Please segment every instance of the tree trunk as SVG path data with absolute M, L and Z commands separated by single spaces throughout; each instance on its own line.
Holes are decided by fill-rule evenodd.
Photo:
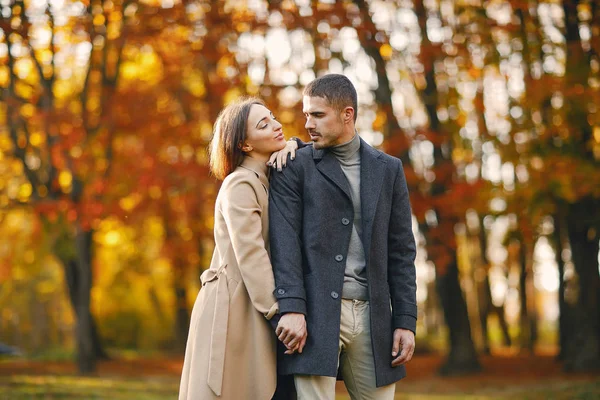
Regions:
M 436 277 L 436 288 L 443 308 L 445 320 L 449 330 L 449 339 L 450 351 L 449 356 L 440 370 L 441 375 L 458 375 L 478 371 L 481 369 L 473 343 L 471 335 L 471 330 L 466 305 L 459 282 L 458 268 L 456 258 L 448 265 L 446 273 Z
M 185 351 L 189 329 L 189 321 L 190 317 L 187 304 L 187 289 L 182 285 L 177 284 L 175 288 L 176 304 L 176 327 L 175 325 L 176 333 L 176 349 L 182 352 Z
M 90 306 L 92 275 L 92 247 L 93 231 L 85 231 L 78 225 L 75 240 L 76 254 L 77 286 L 74 291 L 75 299 L 75 307 L 77 318 L 76 336 L 77 348 L 77 363 L 80 374 L 89 374 L 95 372 L 97 358 L 94 346 L 93 329 L 94 325 L 92 321 Z
M 76 320 L 79 320 L 79 310 L 77 306 L 77 295 L 80 283 L 79 270 L 76 260 L 72 259 L 70 260 L 63 260 L 63 264 L 70 302 L 76 317 Z M 94 352 L 98 360 L 106 360 L 110 359 L 103 346 L 99 335 L 96 321 L 91 312 L 89 317 L 91 320 L 92 337 Z
M 573 204 L 569 207 L 569 216 L 567 220 L 568 234 L 572 252 L 572 258 L 577 275 L 578 287 L 579 294 L 577 304 L 573 309 L 572 322 L 572 333 L 569 337 L 568 350 L 565 355 L 565 368 L 570 371 L 591 371 L 600 367 L 600 280 L 598 260 L 599 246 L 599 237 L 597 229 L 585 214 L 591 210 L 597 210 L 600 205 L 600 201 L 588 198 Z
M 520 340 L 521 348 L 533 353 L 537 334 L 535 319 L 535 309 L 529 304 L 534 300 L 529 296 L 534 294 L 530 288 L 530 281 L 532 278 L 528 264 L 528 260 L 527 253 L 528 249 L 522 238 L 520 242 L 519 261 L 521 269 L 519 284 L 520 300 Z
M 557 212 L 554 217 L 554 227 L 553 238 L 556 263 L 557 261 L 559 279 L 558 300 L 559 309 L 558 330 L 558 338 L 559 352 L 557 356 L 558 360 L 564 360 L 565 358 L 569 334 L 569 324 L 567 324 L 567 319 L 568 315 L 567 308 L 568 306 L 565 300 L 565 290 L 566 286 L 564 280 L 565 264 L 562 255 L 564 249 L 563 246 L 563 226 L 564 220 L 562 217 L 560 212 Z

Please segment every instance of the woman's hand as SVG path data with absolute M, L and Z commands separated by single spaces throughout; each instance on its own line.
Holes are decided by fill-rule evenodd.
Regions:
M 282 168 L 286 166 L 288 153 L 290 155 L 290 159 L 293 160 L 295 157 L 295 153 L 298 147 L 298 143 L 294 140 L 288 140 L 285 147 L 281 150 L 273 153 L 267 163 L 267 165 L 273 168 L 277 168 L 277 170 L 281 172 Z

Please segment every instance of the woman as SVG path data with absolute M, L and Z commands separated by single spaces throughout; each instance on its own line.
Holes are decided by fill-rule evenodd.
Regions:
M 179 400 L 235 399 L 262 400 L 272 399 L 276 388 L 276 336 L 268 321 L 278 313 L 278 305 L 273 294 L 275 287 L 268 251 L 268 192 L 267 164 L 276 159 L 280 167 L 288 152 L 293 152 L 297 146 L 293 140 L 287 148 L 281 125 L 260 99 L 250 98 L 227 106 L 220 114 L 217 120 L 211 145 L 210 166 L 212 173 L 223 182 L 216 200 L 214 226 L 215 247 L 210 268 L 201 275 L 202 287 L 193 308 L 179 394 Z

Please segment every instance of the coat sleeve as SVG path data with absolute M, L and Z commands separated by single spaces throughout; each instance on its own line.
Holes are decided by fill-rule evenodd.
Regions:
M 301 243 L 303 210 L 302 199 L 302 181 L 298 170 L 300 161 L 296 161 L 280 172 L 273 174 L 271 178 L 269 211 L 270 231 L 271 257 L 275 279 L 276 289 L 274 293 L 279 302 L 280 312 L 285 313 L 292 312 L 306 314 L 306 299 L 303 276 L 302 253 L 302 247 Z
M 262 234 L 262 222 L 261 217 L 262 209 L 258 202 L 258 198 L 254 188 L 249 181 L 242 180 L 235 180 L 229 186 L 221 204 L 221 212 L 225 220 L 231 241 L 233 250 L 242 278 L 254 307 L 269 320 L 278 312 L 278 305 L 273 295 L 274 281 L 272 269 L 268 254 Z
M 416 255 L 416 249 L 414 237 L 412 230 L 412 218 L 407 185 L 401 162 L 398 162 L 398 170 L 394 184 L 391 216 L 389 228 L 388 243 L 389 254 L 388 259 L 388 280 L 392 302 L 393 327 L 407 329 L 415 332 L 417 315 L 416 294 L 416 272 L 414 263 Z

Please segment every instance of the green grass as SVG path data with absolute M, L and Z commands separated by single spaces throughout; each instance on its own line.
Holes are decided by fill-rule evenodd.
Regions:
M 0 400 L 46 399 L 50 400 L 59 399 L 154 400 L 177 399 L 178 384 L 177 379 L 169 378 L 150 377 L 143 379 L 107 378 L 85 378 L 74 376 L 38 376 L 22 375 L 9 377 L 0 377 Z M 595 382 L 552 382 L 530 385 L 512 386 L 508 385 L 502 388 L 479 388 L 475 391 L 471 390 L 467 393 L 401 393 L 401 386 L 399 386 L 396 397 L 397 400 L 494 400 L 499 399 L 522 400 L 569 400 L 573 399 L 590 400 L 600 398 L 600 380 Z M 348 396 L 340 393 L 335 400 L 348 400 Z
M 146 379 L 100 378 L 85 378 L 73 376 L 13 376 L 13 377 L 0 377 L 0 399 L 4 400 L 47 399 L 78 399 L 145 400 L 177 399 L 178 382 L 171 378 L 162 378 L 150 377 Z

